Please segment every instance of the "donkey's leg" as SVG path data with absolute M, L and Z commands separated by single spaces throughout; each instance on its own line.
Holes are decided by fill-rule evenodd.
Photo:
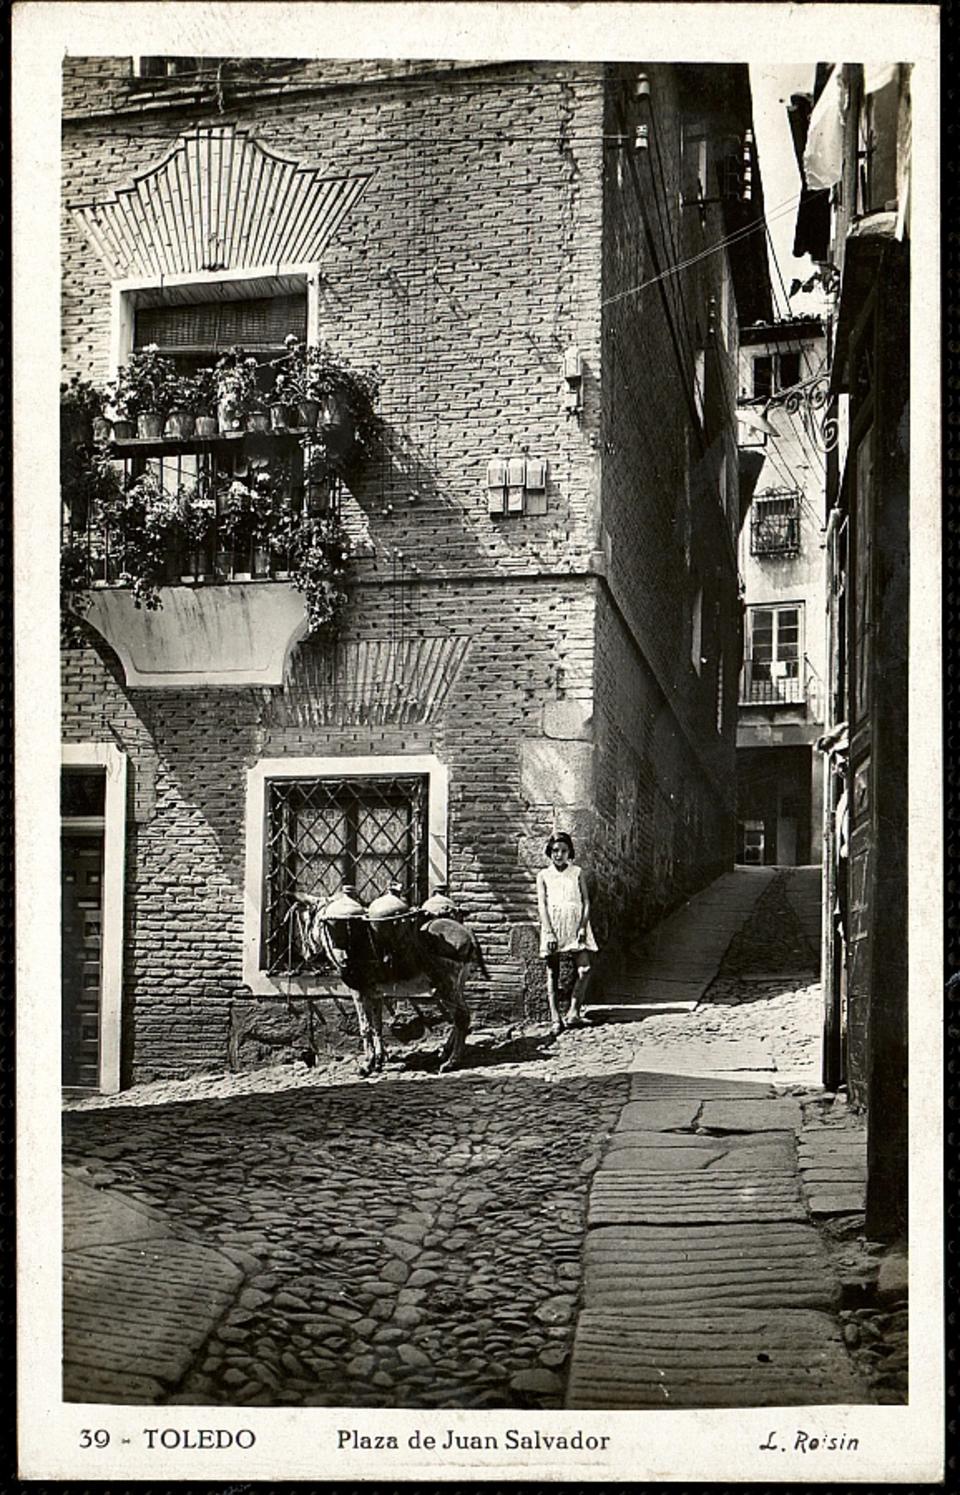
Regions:
M 352 994 L 363 1051 L 360 1069 L 361 1076 L 366 1077 L 373 1071 L 375 1063 L 375 1052 L 373 1038 L 373 1027 L 371 1017 L 371 1004 L 366 993 L 355 990 Z
M 370 1017 L 372 1034 L 373 1066 L 377 1072 L 382 1072 L 384 1064 L 384 1052 L 382 1031 L 383 1019 L 383 1000 L 379 995 L 371 994 L 369 998 Z
M 451 1024 L 450 1032 L 441 1054 L 440 1073 L 445 1073 L 461 1064 L 465 1050 L 465 1040 L 471 1024 L 471 1018 L 464 994 L 464 989 L 468 973 L 467 966 L 461 966 L 455 974 L 444 981 L 444 1012 Z

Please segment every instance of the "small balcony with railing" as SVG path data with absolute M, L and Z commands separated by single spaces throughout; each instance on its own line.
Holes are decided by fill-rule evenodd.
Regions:
M 812 721 L 819 720 L 822 709 L 822 688 L 820 678 L 806 656 L 796 659 L 772 660 L 768 657 L 748 657 L 744 659 L 740 675 L 739 706 L 741 710 L 754 707 L 777 711 L 782 709 L 784 714 L 795 718 L 797 714 Z
M 332 615 L 343 598 L 342 582 L 348 547 L 340 516 L 344 483 L 322 442 L 299 429 L 269 432 L 222 432 L 208 436 L 116 439 L 97 447 L 64 445 L 62 461 L 62 577 L 66 607 L 96 630 L 119 656 L 129 685 L 279 684 L 291 642 Z

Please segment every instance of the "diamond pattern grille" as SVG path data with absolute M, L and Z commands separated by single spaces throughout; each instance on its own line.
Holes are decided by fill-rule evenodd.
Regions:
M 268 785 L 267 890 L 265 913 L 266 968 L 270 974 L 296 974 L 307 967 L 301 941 L 299 917 L 308 898 L 330 898 L 344 882 L 355 884 L 364 903 L 385 892 L 392 881 L 400 884 L 409 902 L 420 903 L 427 895 L 427 778 L 412 775 L 380 778 L 310 778 L 275 780 Z

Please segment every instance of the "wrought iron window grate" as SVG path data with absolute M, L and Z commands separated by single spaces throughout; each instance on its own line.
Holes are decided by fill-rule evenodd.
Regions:
M 264 937 L 266 970 L 271 974 L 298 974 L 307 964 L 301 944 L 299 918 L 308 900 L 330 898 L 345 882 L 355 884 L 364 903 L 386 891 L 391 883 L 398 883 L 410 904 L 420 903 L 427 894 L 427 778 L 408 775 L 378 778 L 302 778 L 270 781 L 267 799 L 267 857 Z
M 755 498 L 752 506 L 751 519 L 751 555 L 787 555 L 799 553 L 799 493 L 786 490 L 779 490 Z

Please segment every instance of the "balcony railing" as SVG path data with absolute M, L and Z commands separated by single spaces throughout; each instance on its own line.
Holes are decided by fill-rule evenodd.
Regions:
M 805 706 L 807 699 L 808 669 L 806 661 L 775 661 L 746 658 L 743 664 L 740 681 L 739 704 L 744 705 L 763 705 L 767 706 L 790 705 Z
M 189 528 L 169 523 L 162 540 L 163 574 L 156 579 L 165 586 L 249 580 L 286 579 L 290 566 L 290 557 L 277 542 L 277 523 L 272 524 L 273 535 L 255 533 L 252 521 L 245 531 L 228 512 L 231 482 L 252 484 L 258 472 L 269 471 L 271 482 L 270 504 L 276 519 L 284 515 L 291 519 L 339 515 L 343 482 L 330 473 L 312 479 L 299 444 L 286 437 L 231 435 L 180 441 L 170 440 L 115 442 L 111 449 L 121 487 L 126 489 L 141 476 L 150 475 L 164 504 L 187 490 L 205 499 L 207 517 L 201 538 L 191 538 Z M 142 554 L 142 545 L 134 563 L 123 530 L 106 522 L 80 486 L 71 501 L 64 502 L 63 542 L 85 560 L 90 583 L 95 586 L 125 585 Z

